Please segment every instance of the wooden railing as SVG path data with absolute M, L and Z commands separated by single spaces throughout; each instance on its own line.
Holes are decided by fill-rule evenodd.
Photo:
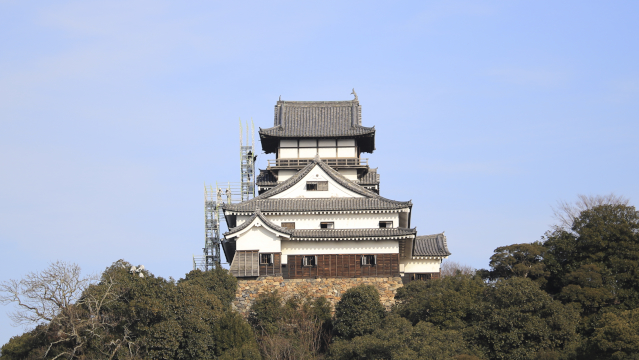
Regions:
M 368 158 L 322 158 L 323 162 L 332 167 L 361 167 L 368 166 Z M 268 167 L 291 167 L 296 168 L 303 167 L 307 165 L 313 161 L 313 159 L 269 159 L 268 162 Z

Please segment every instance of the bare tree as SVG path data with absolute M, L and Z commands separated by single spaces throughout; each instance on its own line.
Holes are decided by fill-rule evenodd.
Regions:
M 587 196 L 580 194 L 578 196 L 578 200 L 573 203 L 560 200 L 557 205 L 553 207 L 553 217 L 560 223 L 556 226 L 567 231 L 570 231 L 576 218 L 578 217 L 582 211 L 588 210 L 600 205 L 622 205 L 627 206 L 630 200 L 622 196 L 618 196 L 613 193 L 610 194 L 606 195 Z
M 468 265 L 459 263 L 459 262 L 448 260 L 444 260 L 441 265 L 440 270 L 441 268 L 441 276 L 443 277 L 452 276 L 457 274 L 470 275 L 474 275 L 477 270 Z
M 44 325 L 39 327 L 48 333 L 49 342 L 44 357 L 50 356 L 55 359 L 63 357 L 71 359 L 81 352 L 90 338 L 98 336 L 114 325 L 103 316 L 102 309 L 107 303 L 116 299 L 113 289 L 114 281 L 106 281 L 100 288 L 94 287 L 95 291 L 86 291 L 93 284 L 97 283 L 98 277 L 94 275 L 83 277 L 79 265 L 57 261 L 41 272 L 32 272 L 28 274 L 21 280 L 11 280 L 0 283 L 0 304 L 16 303 L 18 309 L 9 315 L 15 326 L 31 326 Z M 114 353 L 123 341 L 118 341 L 110 346 L 115 348 Z

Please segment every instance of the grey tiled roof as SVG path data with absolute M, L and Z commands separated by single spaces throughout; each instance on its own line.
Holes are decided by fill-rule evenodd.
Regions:
M 360 144 L 361 150 L 367 152 L 374 150 L 374 137 L 375 131 L 374 127 L 365 127 L 361 125 L 361 107 L 358 100 L 352 101 L 278 101 L 275 107 L 275 118 L 273 127 L 259 130 L 263 150 L 267 153 L 273 152 L 277 146 L 272 140 L 282 138 L 322 138 L 369 137 L 371 141 Z
M 377 172 L 377 171 L 376 167 L 375 169 L 369 169 L 369 171 L 360 179 L 359 180 L 359 184 L 364 185 L 375 185 L 380 183 L 380 176 Z
M 447 243 L 445 235 L 442 233 L 438 234 L 421 236 L 417 236 L 414 241 L 413 256 L 447 256 L 451 255 L 447 247 Z
M 241 212 L 252 212 L 257 208 L 264 212 L 295 212 L 318 211 L 340 211 L 363 210 L 389 210 L 406 208 L 412 205 L 408 202 L 403 202 L 391 201 L 381 197 L 377 198 L 317 198 L 313 199 L 305 198 L 277 199 L 264 199 L 252 201 L 248 201 L 236 204 L 225 205 L 223 209 L 227 210 Z
M 260 172 L 258 175 L 256 179 L 256 184 L 259 186 L 276 186 L 277 184 L 277 180 L 273 174 L 270 171 L 266 170 L 261 170 L 260 168 Z
M 226 237 L 233 234 L 245 229 L 254 221 L 256 217 L 259 217 L 262 222 L 267 226 L 279 232 L 287 234 L 292 234 L 292 230 L 281 227 L 275 224 L 266 218 L 259 209 L 256 209 L 254 214 L 244 222 L 242 224 L 231 229 L 227 232 L 223 234 Z
M 374 240 L 371 238 L 383 238 L 406 237 L 416 234 L 416 229 L 396 228 L 368 228 L 364 229 L 294 229 L 291 240 L 336 240 L 345 239 Z
M 252 209 L 259 208 L 265 211 L 295 211 L 290 206 L 297 203 L 281 201 L 279 204 L 277 199 L 272 199 L 268 204 L 264 204 L 265 208 L 260 207 L 261 200 L 265 200 L 290 188 L 300 181 L 316 166 L 320 166 L 332 179 L 345 188 L 369 199 L 376 199 L 378 204 L 386 203 L 387 204 L 394 204 L 398 208 L 413 207 L 411 202 L 404 202 L 387 199 L 359 185 L 354 183 L 326 164 L 317 155 L 308 165 L 299 171 L 293 176 L 275 187 L 252 199 L 247 201 L 235 204 L 222 204 L 225 211 L 229 210 L 234 211 L 252 211 Z M 312 199 L 298 199 L 302 201 L 308 201 L 309 204 L 322 204 L 319 202 L 311 202 Z M 276 209 L 277 204 L 286 205 L 290 207 L 284 207 L 280 209 Z M 332 206 L 337 206 L 341 203 L 335 202 Z M 345 202 L 340 204 L 348 205 Z M 299 207 L 304 205 L 295 205 Z M 371 205 L 375 202 L 371 201 Z

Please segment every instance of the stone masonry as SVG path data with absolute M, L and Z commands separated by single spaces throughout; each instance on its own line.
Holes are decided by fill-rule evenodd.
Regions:
M 284 279 L 280 277 L 261 277 L 255 280 L 239 280 L 235 299 L 232 304 L 233 309 L 239 311 L 242 315 L 247 316 L 252 305 L 260 294 L 277 290 L 284 300 L 294 297 L 319 297 L 324 296 L 335 307 L 346 290 L 362 284 L 373 285 L 379 291 L 382 304 L 389 310 L 395 303 L 394 297 L 397 289 L 403 285 L 400 277 L 392 277 L 386 278 L 376 277 L 354 278 L 330 278 L 308 279 Z

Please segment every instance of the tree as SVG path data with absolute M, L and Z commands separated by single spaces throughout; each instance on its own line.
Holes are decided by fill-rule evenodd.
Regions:
M 42 357 L 61 358 L 59 357 L 71 358 L 85 353 L 91 341 L 103 331 L 115 325 L 115 319 L 103 315 L 103 308 L 117 296 L 113 281 L 107 281 L 101 291 L 85 293 L 92 283 L 96 282 L 96 276 L 82 276 L 78 265 L 58 261 L 50 264 L 48 268 L 40 272 L 31 272 L 20 280 L 10 280 L 0 284 L 0 303 L 16 303 L 19 309 L 9 315 L 12 320 L 17 325 L 38 325 L 35 332 L 20 338 L 19 341 L 37 338 L 38 342 L 30 342 L 45 347 Z
M 624 311 L 617 314 L 611 312 L 605 313 L 597 323 L 593 334 L 588 340 L 587 349 L 580 356 L 585 359 L 639 359 L 639 309 L 635 309 L 630 311 Z
M 565 303 L 571 303 L 579 307 L 584 317 L 589 317 L 608 307 L 623 309 L 633 309 L 639 307 L 639 214 L 633 206 L 619 205 L 599 205 L 583 211 L 574 220 L 570 231 L 560 228 L 548 233 L 544 245 L 548 250 L 545 256 L 544 262 L 549 273 L 546 290 L 559 298 Z
M 442 330 L 430 323 L 420 322 L 414 326 L 407 320 L 396 314 L 391 314 L 382 321 L 381 327 L 369 335 L 359 336 L 349 340 L 338 340 L 330 348 L 329 358 L 337 360 L 358 359 L 455 359 L 459 356 L 467 355 L 467 359 L 479 359 L 470 354 L 477 352 L 468 348 L 460 332 L 453 330 Z
M 555 219 L 558 220 L 557 228 L 562 229 L 566 231 L 570 231 L 575 221 L 583 211 L 589 210 L 597 206 L 610 205 L 615 205 L 628 206 L 630 200 L 622 196 L 618 196 L 613 193 L 606 195 L 587 196 L 580 194 L 577 201 L 573 203 L 563 201 L 559 201 L 556 207 L 553 207 L 553 211 Z
M 255 328 L 261 352 L 264 357 L 273 359 L 288 358 L 315 358 L 325 351 L 330 341 L 330 335 L 331 329 L 330 324 L 332 307 L 324 297 L 314 298 L 303 296 L 289 299 L 284 303 L 280 295 L 276 292 L 261 294 L 251 308 L 250 321 Z
M 395 311 L 403 317 L 416 324 L 420 321 L 430 322 L 444 329 L 450 329 L 459 330 L 465 328 L 480 305 L 478 301 L 480 294 L 484 291 L 485 285 L 480 277 L 460 274 L 433 281 L 414 281 L 405 286 L 398 289 L 395 298 L 397 305 Z
M 470 275 L 474 275 L 477 270 L 468 265 L 462 264 L 458 262 L 450 260 L 444 260 L 441 264 L 440 268 L 441 276 L 444 277 L 451 276 L 459 274 Z
M 541 284 L 545 283 L 545 265 L 543 262 L 546 249 L 540 241 L 528 244 L 516 244 L 499 247 L 494 250 L 494 254 L 490 259 L 490 265 L 491 269 L 489 273 L 490 279 L 494 280 L 502 278 L 507 279 L 511 277 L 526 277 L 538 282 Z
M 339 338 L 348 339 L 358 336 L 369 334 L 378 328 L 385 314 L 385 310 L 380 301 L 379 293 L 375 287 L 371 285 L 361 285 L 349 289 L 345 292 L 336 306 L 334 325 L 334 332 Z
M 577 345 L 578 337 L 576 333 L 576 327 L 578 320 L 578 314 L 573 308 L 553 299 L 528 278 L 514 277 L 510 279 L 503 279 L 490 286 L 486 286 L 485 290 L 478 301 L 481 305 L 469 324 L 468 338 L 486 350 L 491 359 L 535 359 L 538 353 L 552 351 L 570 353 Z

